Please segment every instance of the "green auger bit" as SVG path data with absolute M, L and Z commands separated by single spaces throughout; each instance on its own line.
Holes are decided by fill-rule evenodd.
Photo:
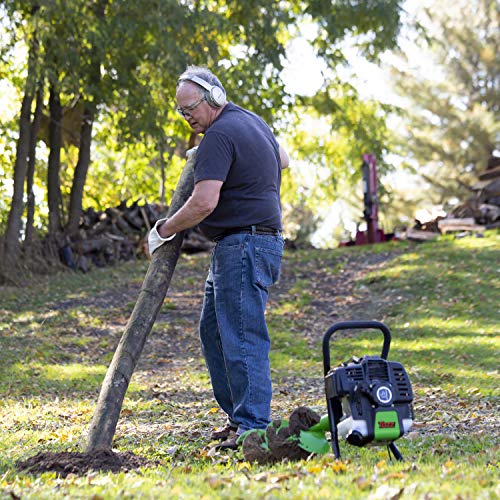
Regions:
M 320 422 L 307 429 L 300 432 L 299 447 L 311 453 L 321 454 L 322 455 L 326 453 L 330 450 L 330 444 L 326 438 L 325 431 L 330 431 L 329 422 L 329 418 L 327 414 L 321 418 Z

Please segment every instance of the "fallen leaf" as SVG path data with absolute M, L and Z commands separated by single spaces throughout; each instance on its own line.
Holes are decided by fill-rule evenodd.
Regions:
M 215 489 L 220 486 L 223 482 L 219 477 L 215 475 L 212 475 L 208 477 L 207 476 L 206 480 L 209 485 L 212 489 Z
M 407 474 L 406 474 L 402 472 L 393 472 L 388 474 L 382 479 L 386 480 L 395 479 L 402 479 L 407 477 Z
M 253 477 L 254 480 L 262 482 L 267 482 L 268 478 L 268 474 L 263 472 L 264 473 L 260 473 L 254 476 Z
M 355 482 L 360 490 L 364 490 L 369 488 L 372 486 L 372 482 L 368 479 L 363 476 L 360 476 L 355 479 Z
M 401 496 L 405 488 L 393 487 L 385 484 L 378 487 L 377 490 L 368 496 L 368 500 L 398 500 Z
M 323 467 L 320 465 L 315 465 L 308 467 L 307 471 L 313 474 L 318 474 L 323 471 Z
M 331 466 L 332 470 L 336 473 L 340 473 L 348 471 L 347 470 L 347 465 L 343 462 L 339 461 L 335 461 Z

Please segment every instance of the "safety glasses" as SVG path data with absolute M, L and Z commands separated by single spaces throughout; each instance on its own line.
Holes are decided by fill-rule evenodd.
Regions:
M 192 116 L 191 112 L 204 101 L 207 100 L 205 96 L 198 101 L 188 106 L 182 107 L 177 107 L 176 109 L 179 114 L 185 118 L 188 118 Z

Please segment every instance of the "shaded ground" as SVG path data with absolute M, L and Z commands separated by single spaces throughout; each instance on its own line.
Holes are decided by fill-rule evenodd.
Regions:
M 129 392 L 118 426 L 114 442 L 117 448 L 152 439 L 162 443 L 162 448 L 171 460 L 180 460 L 193 453 L 206 454 L 210 452 L 210 434 L 213 428 L 224 423 L 212 395 L 198 340 L 197 326 L 203 295 L 203 283 L 209 260 L 209 255 L 183 256 L 180 260 L 168 294 L 132 379 L 135 389 Z M 393 304 L 404 300 L 401 290 L 387 288 L 382 295 L 374 295 L 362 280 L 370 271 L 385 265 L 406 249 L 402 247 L 389 247 L 378 253 L 356 252 L 316 252 L 312 255 L 290 252 L 284 259 L 280 282 L 271 290 L 268 309 L 268 320 L 289 325 L 289 334 L 304 341 L 308 347 L 304 353 L 305 359 L 313 353 L 319 357 L 321 340 L 328 327 L 335 322 L 353 319 L 374 319 L 385 321 L 384 306 L 388 301 Z M 58 349 L 71 355 L 77 354 L 91 365 L 105 364 L 103 359 L 109 359 L 122 334 L 138 294 L 143 276 L 123 284 L 110 282 L 109 291 L 83 297 L 74 297 L 49 304 L 50 310 L 63 313 L 75 307 L 100 319 L 100 325 L 78 324 L 80 334 L 96 339 L 83 347 L 70 342 L 64 343 L 64 331 L 57 334 Z M 488 401 L 480 401 L 476 404 L 463 404 L 452 396 L 430 392 L 416 395 L 415 406 L 417 421 L 409 437 L 438 434 L 458 435 L 469 432 L 497 433 L 495 410 Z M 295 353 L 289 357 L 294 360 L 289 369 L 273 371 L 273 387 L 272 418 L 277 419 L 288 415 L 299 406 L 312 405 L 319 414 L 325 414 L 324 387 L 321 367 L 314 373 L 302 370 Z M 112 453 L 97 456 L 65 452 L 39 454 L 19 466 L 35 473 L 51 470 L 61 475 L 84 473 L 91 469 L 118 471 L 149 465 L 148 461 L 130 453 Z M 286 351 L 286 339 L 274 339 L 271 327 L 271 336 L 274 346 L 281 341 L 280 350 Z M 150 409 L 137 411 L 138 402 L 147 402 Z M 68 320 L 67 333 L 74 335 L 74 325 Z M 286 303 L 301 304 L 296 309 L 286 309 Z M 193 448 L 186 447 L 188 441 Z
M 214 415 L 215 406 L 201 356 L 197 327 L 203 296 L 203 283 L 209 259 L 208 254 L 181 258 L 165 302 L 149 338 L 133 378 L 136 383 L 146 388 L 142 396 L 170 407 L 169 418 L 173 423 L 165 424 L 165 419 L 160 416 L 142 421 L 136 419 L 133 427 L 121 418 L 116 435 L 117 441 L 131 433 L 139 437 L 154 433 L 161 436 L 167 431 L 174 438 L 198 438 L 209 443 L 209 435 L 213 427 L 222 423 L 219 415 Z M 323 258 L 302 263 L 298 273 L 293 261 L 285 258 L 279 283 L 271 291 L 268 309 L 270 313 L 294 294 L 307 293 L 307 305 L 301 310 L 285 312 L 283 316 L 293 322 L 291 335 L 300 335 L 312 346 L 317 346 L 318 341 L 332 322 L 349 319 L 372 319 L 376 317 L 377 303 L 360 289 L 356 289 L 356 281 L 365 273 L 391 259 L 399 252 L 393 251 L 367 256 L 354 254 L 336 255 L 325 253 Z M 91 310 L 97 315 L 106 319 L 105 328 L 87 328 L 85 334 L 96 338 L 96 342 L 87 345 L 85 354 L 89 361 L 100 362 L 110 350 L 106 343 L 98 342 L 104 337 L 109 338 L 109 345 L 114 346 L 119 340 L 139 291 L 141 282 L 136 281 L 105 292 L 87 297 L 75 297 L 50 304 L 50 310 L 61 312 L 71 309 Z M 93 453 L 40 453 L 19 464 L 18 468 L 34 473 L 53 471 L 63 477 L 69 474 L 83 474 L 93 469 L 116 472 L 151 465 L 148 460 L 134 454 L 101 451 Z M 284 376 L 275 381 L 273 411 L 277 415 L 286 415 L 305 401 L 323 398 L 323 381 L 320 373 L 315 377 L 298 377 L 296 373 L 290 376 Z M 192 429 L 193 408 L 200 408 L 200 401 L 204 401 L 205 418 L 198 421 L 198 429 Z M 186 370 L 192 373 L 193 385 L 186 385 Z M 60 346 L 74 353 L 74 346 Z M 178 450 L 174 445 L 170 451 L 175 455 Z M 206 382 L 200 384 L 199 379 L 204 377 Z M 212 406 L 207 413 L 206 404 Z M 184 417 L 189 414 L 189 422 Z

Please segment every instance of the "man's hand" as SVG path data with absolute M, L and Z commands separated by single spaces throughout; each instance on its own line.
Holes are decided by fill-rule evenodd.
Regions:
M 284 148 L 280 145 L 279 146 L 279 151 L 281 163 L 281 167 L 282 169 L 286 169 L 289 165 L 289 157 L 287 153 Z
M 148 237 L 148 242 L 149 252 L 152 257 L 154 251 L 158 248 L 164 243 L 173 239 L 176 235 L 176 233 L 171 235 L 166 238 L 161 237 L 158 231 L 158 229 L 162 224 L 168 220 L 168 218 L 162 218 L 157 221 L 154 226 L 151 230 Z
M 203 220 L 214 210 L 218 203 L 221 187 L 224 182 L 216 180 L 204 180 L 197 183 L 194 187 L 193 193 L 184 205 L 170 218 L 163 218 L 157 221 L 155 225 L 151 230 L 148 238 L 148 242 L 150 255 L 160 246 L 164 243 L 173 239 L 177 233 L 194 226 Z M 161 233 L 165 234 L 169 234 L 172 230 L 177 232 L 166 237 L 162 237 Z M 168 230 L 163 225 L 168 221 Z

